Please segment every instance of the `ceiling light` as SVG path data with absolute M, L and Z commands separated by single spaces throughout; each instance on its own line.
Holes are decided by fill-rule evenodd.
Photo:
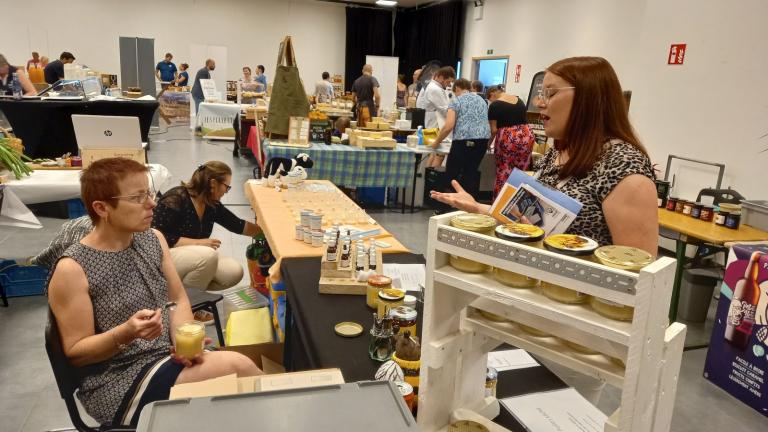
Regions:
M 376 0 L 376 5 L 388 7 L 392 7 L 397 6 L 397 1 L 393 0 Z

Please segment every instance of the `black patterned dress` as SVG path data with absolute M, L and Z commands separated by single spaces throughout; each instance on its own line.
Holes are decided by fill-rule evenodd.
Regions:
M 543 183 L 560 191 L 577 200 L 583 204 L 581 211 L 566 233 L 582 235 L 593 239 L 601 245 L 612 245 L 612 238 L 602 208 L 603 201 L 623 179 L 630 175 L 636 174 L 643 175 L 654 181 L 655 177 L 650 159 L 636 147 L 620 140 L 612 140 L 605 143 L 603 152 L 591 170 L 582 178 L 576 178 L 560 179 L 559 174 L 559 167 L 556 162 L 560 153 L 552 147 L 546 154 L 534 167 L 539 180 Z
M 132 245 L 123 251 L 111 252 L 94 249 L 81 243 L 74 244 L 67 249 L 62 257 L 68 257 L 76 261 L 83 269 L 87 277 L 89 293 L 93 307 L 96 334 L 103 333 L 125 322 L 140 309 L 160 309 L 168 300 L 168 286 L 162 270 L 163 252 L 159 241 L 153 230 L 134 234 Z M 168 368 L 170 343 L 168 314 L 164 313 L 162 334 L 154 340 L 135 339 L 126 350 L 103 362 L 83 368 L 78 396 L 89 415 L 102 424 L 128 424 L 144 405 L 139 402 L 155 374 Z M 169 378 L 171 385 L 181 368 L 172 368 L 175 375 Z

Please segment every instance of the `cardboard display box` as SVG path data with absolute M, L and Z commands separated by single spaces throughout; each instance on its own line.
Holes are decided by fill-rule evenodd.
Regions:
M 122 157 L 134 160 L 143 164 L 147 162 L 144 148 L 80 148 L 79 153 L 82 160 L 83 168 L 87 168 L 92 163 L 100 159 L 116 157 Z

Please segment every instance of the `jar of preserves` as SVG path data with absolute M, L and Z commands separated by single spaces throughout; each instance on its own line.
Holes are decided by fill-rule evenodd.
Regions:
M 701 211 L 700 216 L 699 218 L 703 221 L 711 222 L 713 220 L 714 212 L 713 206 L 707 205 L 703 205 Z
M 689 216 L 691 215 L 691 212 L 693 207 L 693 203 L 689 201 L 684 201 L 682 210 L 682 214 Z
M 523 243 L 532 247 L 541 248 L 544 235 L 544 230 L 534 225 L 515 223 L 497 226 L 495 230 L 496 237 L 506 240 L 518 243 Z M 538 280 L 527 276 L 498 268 L 494 268 L 494 278 L 498 281 L 505 285 L 516 288 L 533 288 L 539 284 Z
M 387 312 L 392 310 L 397 307 L 403 305 L 405 293 L 399 289 L 391 288 L 387 288 L 385 289 L 379 289 L 378 294 L 377 311 L 379 317 L 384 317 Z
M 578 257 L 585 260 L 592 260 L 593 252 L 598 246 L 597 242 L 589 238 L 582 236 L 570 234 L 558 234 L 545 238 L 544 245 L 546 249 L 562 254 Z M 578 304 L 587 302 L 590 296 L 574 290 L 557 285 L 542 281 L 541 285 L 543 294 L 552 299 L 563 303 Z
M 378 294 L 380 290 L 391 288 L 392 283 L 392 279 L 386 276 L 377 274 L 369 277 L 367 281 L 366 300 L 367 306 L 372 309 L 377 309 L 378 303 Z
M 693 203 L 691 210 L 690 216 L 694 218 L 699 219 L 700 217 L 703 204 L 699 202 L 695 202 L 697 203 Z
M 675 208 L 675 212 L 678 213 L 683 213 L 683 211 L 684 205 L 686 201 L 681 199 L 679 199 L 676 201 Z
M 725 226 L 725 223 L 727 218 L 730 214 L 729 212 L 722 210 L 720 210 L 716 215 L 714 218 L 714 223 L 719 226 Z
M 674 197 L 670 197 L 667 202 L 666 205 L 666 210 L 671 211 L 675 211 L 676 205 L 678 201 L 678 198 Z
M 450 222 L 451 226 L 459 229 L 491 236 L 494 234 L 494 229 L 497 224 L 496 220 L 488 215 L 474 214 L 463 214 L 451 218 Z M 482 273 L 488 270 L 489 266 L 485 264 L 454 255 L 449 256 L 450 265 L 460 271 L 467 273 Z
M 726 216 L 725 225 L 728 228 L 735 229 L 735 230 L 739 228 L 741 221 L 741 212 L 733 212 Z
M 625 246 L 612 245 L 598 248 L 595 252 L 595 257 L 603 264 L 613 268 L 626 270 L 636 272 L 653 262 L 653 257 L 649 253 L 637 248 Z M 631 321 L 633 318 L 634 308 L 630 306 L 620 304 L 604 299 L 594 297 L 590 299 L 590 304 L 595 311 L 601 315 L 613 319 L 621 321 Z
M 399 329 L 398 334 L 402 334 L 408 331 L 415 336 L 417 328 L 417 322 L 418 312 L 413 308 L 406 306 L 398 306 L 390 310 L 390 315 L 393 319 L 395 324 Z

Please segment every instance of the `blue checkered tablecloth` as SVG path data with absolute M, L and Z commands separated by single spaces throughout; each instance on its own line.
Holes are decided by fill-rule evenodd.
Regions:
M 307 170 L 309 179 L 328 180 L 339 186 L 372 187 L 406 187 L 412 182 L 414 166 L 414 153 L 399 146 L 394 150 L 362 149 L 348 145 L 312 143 L 310 148 L 304 149 L 300 148 L 271 146 L 265 138 L 264 152 L 267 161 L 273 157 L 293 158 L 299 153 L 308 153 L 314 162 L 313 168 Z

